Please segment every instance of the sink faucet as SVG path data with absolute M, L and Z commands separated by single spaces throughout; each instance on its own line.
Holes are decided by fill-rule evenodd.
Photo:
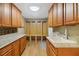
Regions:
M 65 38 L 68 39 L 68 29 L 69 28 L 65 27 Z

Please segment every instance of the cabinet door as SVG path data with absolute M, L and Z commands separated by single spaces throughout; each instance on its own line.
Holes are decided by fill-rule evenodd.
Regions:
M 63 4 L 62 3 L 58 3 L 57 6 L 57 26 L 62 26 L 63 24 L 63 19 L 64 21 L 63 17 L 64 19 L 63 14 Z
M 13 55 L 14 56 L 19 56 L 20 54 L 20 49 L 19 40 L 18 40 L 12 43 Z
M 52 48 L 54 47 L 51 47 L 51 45 L 49 41 L 47 40 L 46 39 L 46 43 L 47 49 L 46 47 L 47 53 L 47 55 L 50 56 L 56 56 L 56 55 Z
M 68 3 L 64 4 L 64 24 L 66 25 L 70 25 L 71 23 L 71 25 L 76 23 L 76 5 L 72 3 Z
M 3 4 L 2 5 L 2 26 L 6 26 L 11 27 L 11 4 L 5 3 Z
M 77 7 L 78 19 L 77 18 L 79 24 L 79 4 L 78 2 Z
M 17 9 L 16 8 L 17 19 L 18 27 L 21 27 L 21 12 Z
M 48 27 L 52 27 L 52 7 L 48 14 Z
M 63 24 L 63 5 L 59 3 L 58 4 L 54 4 L 52 10 L 53 11 L 52 14 L 53 12 L 52 17 L 53 20 L 52 23 L 53 21 L 52 26 L 54 27 L 58 26 L 62 26 Z
M 53 27 L 57 26 L 57 4 L 54 4 L 53 8 L 52 9 L 53 13 L 52 11 L 53 14 L 52 15 L 53 20 L 52 18 L 53 22 L 52 20 L 53 23 L 52 24 Z
M 2 3 L 0 3 L 0 27 L 2 24 Z
M 26 46 L 27 40 L 26 42 L 26 37 L 24 37 L 20 39 L 20 56 L 24 50 Z
M 9 50 L 12 50 L 12 44 L 10 44 L 0 49 L 0 56 L 4 56 L 6 53 L 6 57 L 8 52 L 9 54 Z M 11 51 L 10 55 L 12 53 Z
M 17 10 L 15 6 L 15 5 L 12 4 L 12 27 L 18 27 L 17 15 Z
M 4 56 L 12 56 L 12 49 L 10 50 L 3 55 Z

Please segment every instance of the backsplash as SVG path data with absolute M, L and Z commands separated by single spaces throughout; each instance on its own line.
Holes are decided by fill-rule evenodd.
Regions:
M 76 25 L 72 26 L 66 26 L 58 27 L 53 29 L 54 32 L 59 32 L 61 34 L 65 34 L 65 28 L 69 29 L 68 30 L 68 35 L 73 39 L 78 41 L 79 43 L 79 25 Z
M 17 28 L 9 28 L 1 27 L 0 30 L 0 36 L 3 35 L 14 33 L 18 32 L 17 31 Z
M 60 34 L 64 34 L 65 30 L 65 26 L 63 26 L 61 27 L 53 28 L 54 33 L 55 32 L 59 32 Z

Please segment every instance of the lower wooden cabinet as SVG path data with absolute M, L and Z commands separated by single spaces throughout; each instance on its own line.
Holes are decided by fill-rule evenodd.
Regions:
M 56 48 L 52 45 L 54 44 L 51 44 L 51 41 L 50 43 L 47 39 L 46 44 L 47 48 L 46 46 L 47 54 L 49 56 L 79 56 L 79 48 Z
M 19 40 L 18 40 L 14 42 L 13 41 L 12 46 L 13 51 L 12 55 L 17 56 L 21 55 L 20 54 L 19 50 L 20 52 L 20 47 L 19 49 L 20 45 Z
M 46 39 L 46 43 L 47 49 L 46 47 L 47 53 L 47 55 L 50 56 L 56 56 L 57 54 L 56 48 L 52 46 L 50 42 L 47 40 Z
M 12 44 L 11 44 L 9 45 L 8 45 L 4 47 L 1 49 L 0 50 L 0 56 L 7 56 L 5 55 L 10 56 L 12 55 Z
M 20 39 L 20 56 L 24 50 L 26 46 L 27 41 L 26 38 L 27 37 L 24 37 Z
M 10 49 L 10 50 L 6 52 L 3 56 L 12 56 L 12 49 Z
M 26 38 L 26 36 L 25 36 L 21 38 L 6 46 L 0 49 L 0 56 L 20 56 L 24 50 L 28 41 Z

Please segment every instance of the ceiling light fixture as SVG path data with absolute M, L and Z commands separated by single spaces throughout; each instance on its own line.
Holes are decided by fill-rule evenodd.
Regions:
M 31 11 L 38 11 L 40 8 L 41 7 L 35 6 L 31 6 L 29 7 Z

